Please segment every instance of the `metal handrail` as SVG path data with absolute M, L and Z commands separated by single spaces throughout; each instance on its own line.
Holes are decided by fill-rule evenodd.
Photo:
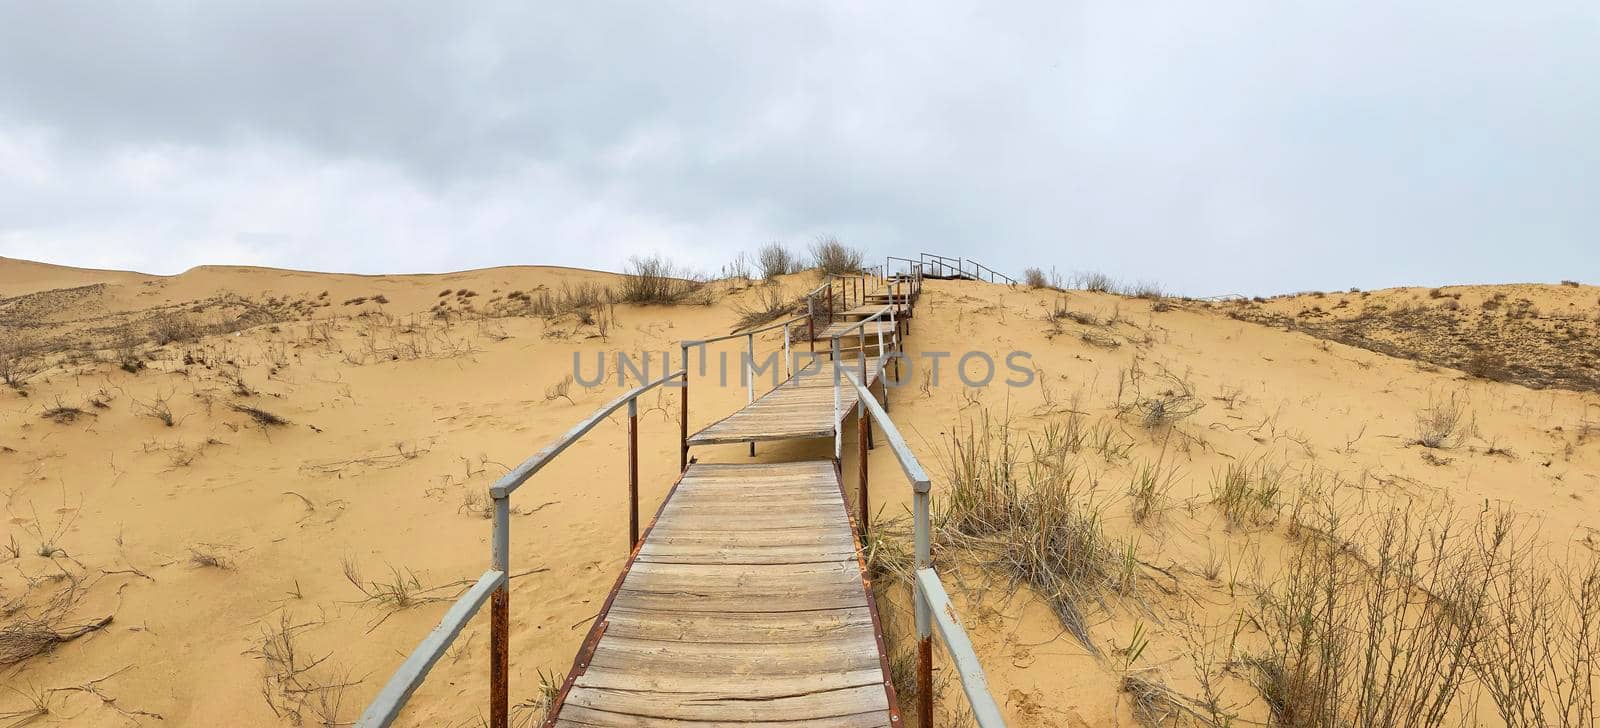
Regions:
M 637 398 L 644 393 L 681 377 L 687 385 L 687 367 L 624 392 L 497 480 L 489 489 L 492 502 L 491 567 L 465 594 L 458 598 L 436 628 L 429 633 L 379 692 L 355 725 L 359 728 L 385 728 L 393 723 L 411 696 L 463 628 L 488 599 L 491 605 L 490 722 L 491 726 L 506 726 L 509 713 L 509 552 L 510 496 L 524 483 L 604 419 L 626 404 L 628 411 L 630 521 L 629 526 L 629 549 L 637 547 L 639 530 L 638 503 L 638 433 Z
M 869 514 L 866 508 L 868 501 L 868 417 L 877 423 L 913 489 L 914 539 L 915 558 L 913 586 L 916 628 L 918 639 L 916 685 L 918 722 L 921 728 L 931 728 L 933 711 L 932 658 L 932 633 L 935 627 L 954 665 L 978 728 L 1004 728 L 1005 722 L 988 688 L 986 677 L 971 642 L 962 626 L 931 562 L 931 530 L 930 519 L 931 481 L 884 408 L 877 403 L 862 380 L 846 369 L 837 368 L 836 372 L 849 380 L 858 393 L 857 417 L 863 436 L 858 438 L 860 523 L 865 531 Z
M 835 372 L 833 384 L 834 396 L 834 422 L 839 424 L 843 420 L 841 384 L 837 374 L 840 368 L 841 352 L 840 339 L 856 331 L 858 360 L 862 382 L 867 380 L 867 368 L 865 324 L 875 320 L 881 321 L 886 313 L 895 330 L 890 339 L 897 356 L 902 344 L 894 312 L 897 306 L 889 305 L 881 308 L 871 315 L 830 336 L 830 352 Z M 876 367 L 880 376 L 887 365 L 885 344 L 882 329 L 877 330 L 877 345 L 878 359 Z M 836 461 L 840 459 L 842 451 L 842 428 L 834 426 L 835 439 L 834 457 Z M 870 440 L 870 430 L 865 436 Z M 885 388 L 885 401 L 887 401 L 887 393 Z

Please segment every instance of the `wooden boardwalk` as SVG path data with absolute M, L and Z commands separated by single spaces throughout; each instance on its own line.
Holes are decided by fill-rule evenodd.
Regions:
M 816 371 L 787 379 L 752 403 L 690 436 L 687 441 L 688 446 L 797 439 L 832 438 L 839 423 L 834 416 L 834 394 L 831 365 L 819 361 Z M 854 388 L 842 388 L 840 392 L 840 418 L 848 416 L 858 403 Z M 868 384 L 876 383 L 881 369 L 881 357 L 869 356 L 867 360 Z M 846 360 L 843 364 L 859 366 L 859 361 L 853 362 Z
M 767 464 L 692 464 L 674 487 L 595 622 L 557 706 L 553 725 L 572 728 L 636 726 L 836 726 L 872 728 L 894 725 L 892 682 L 874 606 L 834 463 L 826 460 Z

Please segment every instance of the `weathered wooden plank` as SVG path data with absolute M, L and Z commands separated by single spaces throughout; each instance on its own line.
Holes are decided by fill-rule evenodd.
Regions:
M 762 615 L 644 611 L 613 607 L 608 616 L 607 634 L 615 637 L 654 640 L 769 644 L 840 639 L 863 629 L 871 639 L 873 626 L 870 612 L 864 607 L 808 612 L 773 613 Z
M 871 685 L 756 701 L 728 699 L 713 693 L 676 693 L 672 702 L 664 700 L 662 694 L 644 694 L 622 690 L 576 687 L 567 696 L 567 704 L 645 716 L 702 721 L 751 721 L 774 716 L 786 716 L 799 719 L 819 719 L 877 710 L 887 710 L 886 692 L 881 685 Z
M 827 728 L 885 728 L 890 725 L 886 714 L 880 710 L 844 716 L 833 716 L 817 719 L 745 721 L 727 722 L 705 721 L 689 721 L 609 712 L 580 706 L 571 706 L 562 712 L 561 717 L 555 726 L 577 728 Z

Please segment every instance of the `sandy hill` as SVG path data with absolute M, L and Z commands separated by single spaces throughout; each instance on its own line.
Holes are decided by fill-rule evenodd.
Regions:
M 1481 524 L 1507 523 L 1518 551 L 1492 572 L 1530 580 L 1582 577 L 1582 567 L 1545 573 L 1548 564 L 1590 564 L 1600 534 L 1600 394 L 1597 394 L 1592 286 L 1445 287 L 1209 303 L 929 281 L 908 342 L 913 364 L 893 394 L 893 416 L 933 473 L 940 512 L 937 555 L 1012 726 L 1263 724 L 1291 706 L 1365 704 L 1353 685 L 1293 679 L 1330 660 L 1296 645 L 1349 647 L 1335 671 L 1366 675 L 1361 655 L 1388 650 L 1398 639 L 1417 695 L 1458 694 L 1448 712 L 1502 725 L 1497 706 L 1512 700 L 1481 670 L 1506 644 L 1482 639 L 1488 615 L 1468 626 L 1470 640 L 1427 640 L 1506 585 L 1486 577 L 1474 588 L 1472 553 L 1495 553 Z M 681 340 L 728 332 L 760 289 L 730 282 L 715 284 L 706 305 L 607 305 L 616 275 L 539 266 L 381 278 L 211 266 L 168 278 L 0 260 L 0 481 L 8 514 L 0 542 L 0 718 L 20 725 L 340 725 L 351 719 L 488 558 L 485 486 L 620 390 L 614 378 L 593 388 L 569 380 L 574 353 L 666 352 Z M 542 687 L 568 665 L 627 553 L 624 432 L 619 422 L 586 438 L 518 493 L 512 531 L 513 699 L 523 724 L 537 715 Z M 899 667 L 908 666 L 905 507 L 910 502 L 896 467 L 881 449 L 870 462 L 880 509 L 871 549 Z M 486 621 L 473 624 L 413 701 L 411 725 L 479 725 L 486 689 Z M 642 500 L 659 503 L 677 466 L 674 393 L 661 394 L 642 413 Z M 1025 386 L 965 387 L 946 359 L 937 383 L 923 353 L 1025 352 L 1034 380 Z M 694 396 L 695 425 L 734 410 L 743 388 L 700 387 Z M 828 456 L 831 443 L 765 448 L 759 457 Z M 1475 644 L 1476 666 L 1451 679 L 1451 645 Z M 963 699 L 942 665 L 941 707 L 955 720 Z M 1382 651 L 1329 635 L 1378 635 Z M 745 460 L 743 448 L 709 449 L 701 456 Z M 814 273 L 776 283 L 797 296 Z

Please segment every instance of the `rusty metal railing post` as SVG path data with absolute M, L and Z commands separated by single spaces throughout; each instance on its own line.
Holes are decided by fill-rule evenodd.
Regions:
M 746 361 L 744 369 L 747 392 L 747 405 L 754 403 L 754 380 L 755 376 L 754 359 L 754 333 L 746 335 L 747 343 Z M 749 456 L 754 457 L 756 453 L 756 444 L 753 439 L 749 444 Z
M 688 457 L 689 447 L 687 441 L 688 434 L 689 396 L 689 378 L 688 345 L 681 346 L 683 369 L 683 383 L 680 400 L 680 472 L 686 471 L 688 463 Z
M 492 568 L 507 575 L 506 580 L 491 594 L 490 716 L 489 725 L 493 728 L 507 728 L 509 713 L 509 532 L 509 493 L 504 493 L 492 499 L 493 516 L 492 546 Z
M 639 529 L 639 493 L 637 397 L 633 398 L 628 401 L 628 484 L 630 509 L 629 518 L 629 545 L 630 553 L 638 545 Z
M 869 528 L 869 477 L 868 456 L 870 432 L 870 419 L 863 401 L 861 401 L 858 394 L 858 491 L 859 531 L 865 536 Z
M 915 623 L 918 641 L 917 654 L 916 686 L 918 722 L 920 728 L 931 728 L 933 717 L 931 615 L 926 599 L 914 586 Z M 919 570 L 931 567 L 931 550 L 929 517 L 931 484 L 927 482 L 914 482 L 913 486 L 914 492 L 914 567 Z
M 814 295 L 807 295 L 807 313 L 808 341 L 810 352 L 815 354 L 815 316 Z
M 838 337 L 831 337 L 831 359 L 834 398 L 833 407 L 833 420 L 835 433 L 834 452 L 834 458 L 836 465 L 841 461 L 842 448 L 842 436 L 840 424 L 841 418 L 841 368 L 840 361 L 841 351 Z

